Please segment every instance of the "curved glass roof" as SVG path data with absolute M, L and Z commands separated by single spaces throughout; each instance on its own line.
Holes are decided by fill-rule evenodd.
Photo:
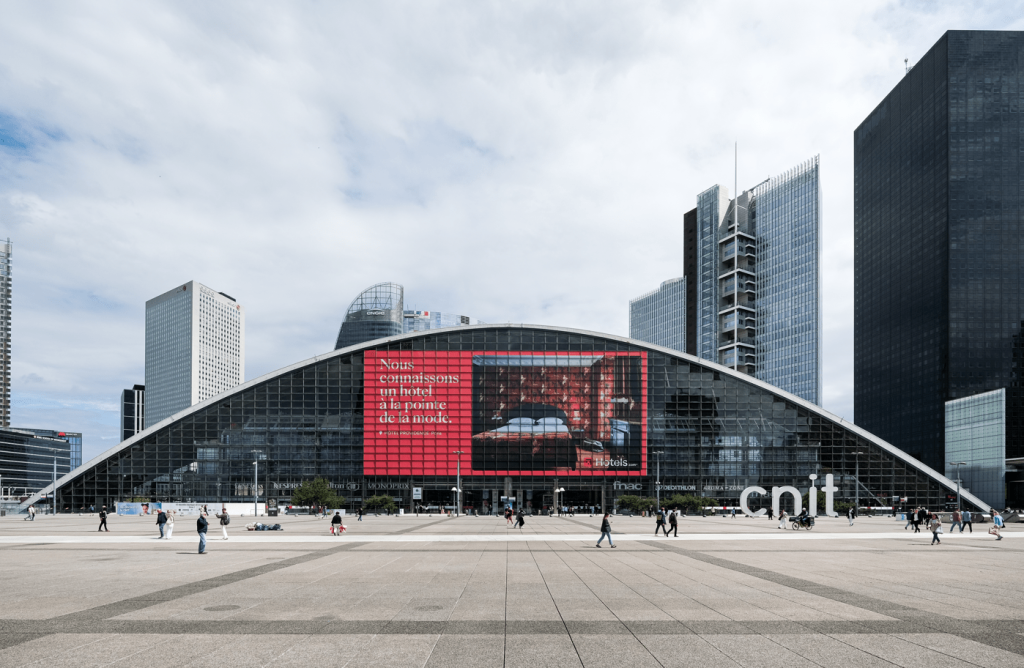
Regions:
M 380 352 L 421 351 L 433 357 L 449 355 L 512 358 L 527 353 L 580 355 L 645 356 L 647 450 L 660 450 L 662 484 L 683 485 L 695 479 L 715 498 L 735 498 L 742 486 L 808 486 L 807 474 L 833 474 L 838 486 L 874 505 L 888 505 L 894 496 L 907 497 L 909 504 L 940 508 L 956 490 L 955 482 L 866 431 L 802 399 L 746 375 L 678 351 L 622 337 L 556 327 L 529 325 L 474 325 L 406 334 L 354 345 L 299 362 L 246 383 L 161 421 L 86 463 L 57 482 L 59 504 L 75 508 L 126 496 L 211 502 L 213 498 L 251 500 L 252 452 L 260 449 L 271 460 L 265 470 L 275 478 L 270 490 L 288 490 L 303 479 L 319 474 L 349 488 L 371 477 L 364 475 L 364 360 Z M 463 471 L 464 482 L 487 490 L 495 485 L 493 476 L 472 478 Z M 984 501 L 962 490 L 964 504 L 988 510 Z M 526 477 L 542 488 L 550 478 L 545 471 Z M 566 484 L 601 483 L 605 478 L 561 479 Z M 36 504 L 49 487 L 24 502 Z M 498 363 L 482 367 L 503 374 Z

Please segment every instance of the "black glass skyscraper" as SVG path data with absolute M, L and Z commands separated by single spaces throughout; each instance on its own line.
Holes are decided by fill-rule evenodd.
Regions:
M 1024 186 L 1020 152 L 1024 146 L 1024 32 L 948 31 L 855 130 L 855 417 L 857 424 L 941 471 L 944 464 L 944 401 L 1012 385 L 1014 337 L 1019 335 L 1024 314 L 1024 222 L 1021 209 Z

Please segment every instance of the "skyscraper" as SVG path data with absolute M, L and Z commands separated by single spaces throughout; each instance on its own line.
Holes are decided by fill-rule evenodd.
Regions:
M 145 424 L 147 428 L 177 412 L 232 388 L 244 381 L 245 340 L 244 335 L 244 309 L 232 297 L 191 280 L 183 285 L 146 302 Z
M 717 184 L 697 196 L 697 208 L 684 216 L 684 271 L 686 280 L 687 352 L 748 374 L 819 405 L 821 401 L 821 349 L 820 280 L 821 202 L 819 182 L 819 160 L 817 156 L 775 178 L 770 178 L 730 200 L 727 187 Z
M 137 384 L 130 389 L 123 389 L 121 399 L 121 441 L 126 440 L 145 428 L 145 386 Z
M 7 242 L 0 242 L 0 385 L 0 395 L 0 427 L 10 427 L 11 373 L 11 335 L 12 313 L 11 309 L 12 293 L 12 255 L 13 245 L 8 237 Z
M 437 311 L 415 310 L 404 310 L 404 287 L 400 284 L 385 282 L 373 285 L 361 292 L 350 305 L 337 335 L 335 349 L 410 332 L 466 325 L 482 324 L 479 320 L 467 316 Z
M 339 349 L 379 338 L 383 338 L 403 333 L 404 325 L 404 287 L 398 284 L 386 282 L 373 285 L 361 292 L 350 305 L 337 335 L 335 349 Z
M 685 276 L 664 281 L 659 288 L 631 300 L 629 304 L 630 330 L 630 338 L 670 348 L 682 352 L 686 352 L 686 290 L 687 286 Z
M 856 423 L 941 471 L 944 465 L 945 402 L 1020 384 L 1014 365 L 1014 337 L 1019 335 L 1024 317 L 1024 236 L 1021 114 L 1024 92 L 1024 32 L 947 31 L 854 131 L 854 208 L 855 294 L 854 394 Z M 1020 456 L 1008 442 L 1007 457 Z

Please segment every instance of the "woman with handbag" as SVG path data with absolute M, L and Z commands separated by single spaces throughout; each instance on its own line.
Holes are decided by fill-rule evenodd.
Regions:
M 931 544 L 933 545 L 937 543 L 941 544 L 940 536 L 943 532 L 940 516 L 936 514 L 932 516 L 929 527 L 933 534 L 933 539 Z

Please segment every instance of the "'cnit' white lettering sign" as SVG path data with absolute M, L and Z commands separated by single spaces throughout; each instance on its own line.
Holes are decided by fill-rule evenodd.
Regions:
M 800 513 L 802 509 L 802 498 L 799 490 L 793 486 L 772 487 L 772 507 L 776 516 L 779 516 L 781 496 L 789 492 L 794 498 L 795 513 Z M 740 496 L 739 505 L 744 514 L 753 517 L 760 516 L 768 512 L 763 508 L 755 512 L 751 511 L 748 506 L 748 496 L 753 493 L 761 495 L 768 494 L 764 488 L 757 486 L 752 486 L 743 490 Z M 839 489 L 833 485 L 833 474 L 826 474 L 825 485 L 821 489 L 825 494 L 825 515 L 837 518 L 838 514 L 833 510 L 834 494 Z M 809 489 L 809 504 L 808 513 L 812 516 L 817 515 L 817 488 L 813 485 L 818 476 L 812 473 L 809 477 L 811 481 Z

